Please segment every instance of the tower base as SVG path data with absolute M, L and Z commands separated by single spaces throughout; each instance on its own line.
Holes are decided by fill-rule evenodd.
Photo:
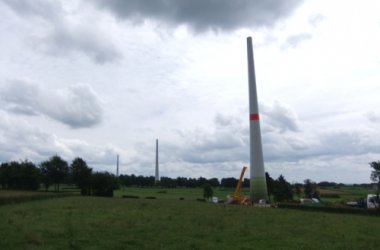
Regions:
M 264 175 L 263 177 L 259 176 L 260 177 L 251 177 L 250 182 L 250 198 L 252 202 L 256 203 L 263 199 L 263 200 L 268 201 L 268 195 L 266 183 L 266 178 Z

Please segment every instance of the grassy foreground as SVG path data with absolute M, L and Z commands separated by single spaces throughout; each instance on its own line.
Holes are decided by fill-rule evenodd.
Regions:
M 380 241 L 380 218 L 356 215 L 323 213 L 281 209 L 268 209 L 206 203 L 192 200 L 156 199 L 157 200 L 84 197 L 67 197 L 57 199 L 43 200 L 17 204 L 0 206 L 0 249 L 379 249 Z

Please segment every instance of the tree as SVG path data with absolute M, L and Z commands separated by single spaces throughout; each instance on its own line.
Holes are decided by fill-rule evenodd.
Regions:
M 227 188 L 235 188 L 237 186 L 238 180 L 236 178 L 230 177 L 228 178 L 222 178 L 221 182 L 221 186 Z
M 35 190 L 39 188 L 39 171 L 37 167 L 31 162 L 26 160 L 19 162 L 14 161 L 7 163 L 2 163 L 0 167 L 0 184 L 3 189 L 7 189 L 30 190 Z
M 273 178 L 272 179 L 267 171 L 265 174 L 266 178 L 267 188 L 269 198 L 270 200 L 271 195 L 273 195 L 274 186 L 274 182 L 275 182 Z
M 205 183 L 203 186 L 203 197 L 206 199 L 210 199 L 213 195 L 213 190 L 210 184 L 209 183 Z
M 81 194 L 84 195 L 90 195 L 91 185 L 91 181 L 92 169 L 88 167 L 86 162 L 82 159 L 78 157 L 77 156 L 72 162 L 70 166 L 71 173 L 72 175 L 72 179 L 74 183 L 77 187 L 81 189 Z
M 317 187 L 316 183 L 311 181 L 310 179 L 306 179 L 304 182 L 304 191 L 305 197 L 310 198 L 315 198 L 319 200 L 320 200 L 319 192 L 317 191 Z
M 213 187 L 218 187 L 220 184 L 218 179 L 216 178 L 212 178 L 208 180 L 208 183 Z
M 301 196 L 301 192 L 302 184 L 300 183 L 295 183 L 293 186 L 295 190 L 295 193 L 299 199 Z
M 276 202 L 280 202 L 290 200 L 294 199 L 293 198 L 293 192 L 291 184 L 287 182 L 283 176 L 281 174 L 278 179 L 274 181 L 273 186 L 273 195 L 274 199 Z
M 41 163 L 40 166 L 41 171 L 45 188 L 47 188 L 53 183 L 55 186 L 55 191 L 59 191 L 59 187 L 62 182 L 67 178 L 69 172 L 69 168 L 67 162 L 57 155 L 56 155 L 54 156 L 53 156 L 48 160 Z
M 92 175 L 91 185 L 92 189 L 92 194 L 96 196 L 113 197 L 113 191 L 118 188 L 117 184 L 117 180 L 115 176 L 107 172 L 102 173 L 98 172 Z
M 27 160 L 26 160 L 19 163 L 19 172 L 20 170 L 19 176 L 19 180 L 18 186 L 20 189 L 27 190 L 36 190 L 39 188 L 40 184 L 40 178 L 39 180 L 40 174 L 39 169 L 37 168 L 35 164 Z
M 304 179 L 304 193 L 305 197 L 311 198 L 313 191 L 313 187 L 312 183 L 310 179 L 306 179 L 305 181 Z
M 377 183 L 377 194 L 376 199 L 378 204 L 379 204 L 379 200 L 380 186 L 380 161 L 376 161 L 378 162 L 373 162 L 369 163 L 371 168 L 372 168 L 371 177 L 370 175 L 371 180 Z

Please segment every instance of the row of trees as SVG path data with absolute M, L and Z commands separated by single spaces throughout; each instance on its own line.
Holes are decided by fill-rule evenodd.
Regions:
M 0 184 L 2 189 L 31 190 L 36 190 L 40 188 L 41 182 L 47 191 L 49 187 L 54 186 L 54 190 L 58 192 L 62 183 L 75 184 L 81 191 L 82 195 L 89 195 L 112 196 L 114 191 L 118 186 L 117 178 L 111 174 L 106 172 L 99 172 L 93 173 L 92 170 L 82 158 L 75 158 L 70 165 L 60 157 L 56 155 L 41 163 L 38 167 L 32 162 L 27 161 L 2 163 L 0 166 Z
M 196 178 L 176 177 L 178 178 L 162 177 L 159 183 L 155 183 L 155 178 L 151 176 L 146 177 L 142 176 L 128 175 L 120 175 L 119 178 L 120 184 L 127 187 L 133 186 L 142 187 L 152 187 L 156 185 L 166 188 L 174 188 L 178 187 L 189 188 L 200 187 L 207 188 L 207 194 L 211 188 L 219 187 L 226 188 L 235 188 L 237 184 L 238 180 L 232 177 L 228 178 L 224 178 L 220 181 L 216 178 L 207 179 L 202 177 Z M 273 197 L 274 201 L 278 202 L 292 200 L 294 195 L 295 194 L 309 198 L 319 198 L 319 195 L 317 191 L 317 184 L 308 179 L 304 181 L 304 184 L 298 183 L 293 185 L 286 181 L 286 179 L 281 175 L 276 179 L 271 178 L 267 172 L 266 177 L 269 196 Z M 249 187 L 249 179 L 245 178 L 242 187 Z
M 118 179 L 113 175 L 106 172 L 100 173 L 98 172 L 94 173 L 84 160 L 80 158 L 75 158 L 70 165 L 60 157 L 56 155 L 37 165 L 27 160 L 18 162 L 14 161 L 0 164 L 0 185 L 2 189 L 35 190 L 39 189 L 41 182 L 47 191 L 53 185 L 55 191 L 59 191 L 61 183 L 68 183 L 75 184 L 81 191 L 82 195 L 90 195 L 113 196 L 113 190 L 117 188 L 119 184 L 129 187 L 129 186 L 150 187 L 157 185 L 166 188 L 185 187 L 189 188 L 209 186 L 214 187 L 232 188 L 236 187 L 238 180 L 232 177 L 228 178 L 224 178 L 220 181 L 216 178 L 207 179 L 202 177 L 196 178 L 176 177 L 178 178 L 162 177 L 159 183 L 155 183 L 155 179 L 152 175 L 148 177 L 131 175 L 120 175 Z M 267 172 L 266 177 L 269 195 L 277 202 L 282 201 L 292 200 L 294 195 L 319 199 L 319 194 L 317 190 L 317 186 L 322 187 L 328 186 L 338 187 L 345 184 L 330 182 L 325 182 L 315 183 L 308 179 L 301 183 L 290 184 L 281 174 L 277 179 L 271 178 Z M 380 191 L 380 162 L 373 162 L 369 164 L 372 168 L 371 179 L 378 183 L 378 194 Z M 244 179 L 242 187 L 249 187 L 249 179 Z M 361 184 L 367 186 L 372 184 Z

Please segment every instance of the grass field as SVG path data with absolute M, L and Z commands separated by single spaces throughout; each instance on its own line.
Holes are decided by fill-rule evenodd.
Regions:
M 128 189 L 117 191 L 115 198 L 84 197 L 78 196 L 36 201 L 0 206 L 0 249 L 379 249 L 380 241 L 380 217 L 344 214 L 335 214 L 282 209 L 269 209 L 217 204 L 195 201 L 202 196 L 202 189 L 170 189 L 165 191 L 154 189 Z M 141 199 L 124 199 L 119 197 L 126 194 L 140 195 Z M 144 199 L 145 196 L 157 196 L 154 200 Z M 185 200 L 178 200 L 181 196 Z

